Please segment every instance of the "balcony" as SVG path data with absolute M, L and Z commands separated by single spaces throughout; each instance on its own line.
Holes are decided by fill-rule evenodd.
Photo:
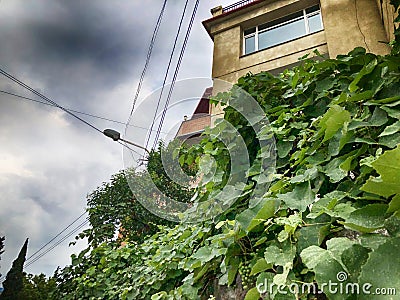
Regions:
M 247 5 L 254 2 L 258 2 L 261 0 L 243 0 L 238 2 L 237 2 L 233 4 L 223 8 L 222 11 L 224 13 L 230 12 Z
M 188 141 L 189 139 L 191 142 L 190 144 L 196 143 L 198 139 L 194 139 L 200 136 L 200 135 L 204 130 L 204 128 L 210 126 L 211 122 L 211 115 L 209 114 L 203 113 L 205 114 L 194 114 L 191 119 L 185 120 L 182 123 L 177 133 L 176 137 L 180 139 Z

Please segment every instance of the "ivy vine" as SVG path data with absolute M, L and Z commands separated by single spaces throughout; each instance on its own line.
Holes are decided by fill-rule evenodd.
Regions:
M 247 173 L 246 189 L 231 208 L 215 220 L 198 224 L 156 225 L 157 230 L 140 241 L 130 240 L 123 247 L 101 238 L 89 249 L 72 258 L 72 264 L 56 274 L 58 286 L 54 299 L 214 299 L 224 286 L 226 293 L 232 293 L 247 300 L 276 299 L 381 299 L 372 293 L 374 288 L 400 288 L 400 257 L 396 255 L 400 250 L 400 59 L 395 46 L 392 55 L 378 56 L 359 48 L 333 59 L 315 60 L 303 57 L 300 65 L 277 76 L 265 72 L 242 77 L 231 91 L 217 95 L 213 101 L 234 101 L 237 88 L 244 89 L 259 103 L 268 122 L 260 132 L 256 133 L 237 111 L 226 105 L 224 118 L 240 132 L 248 148 L 251 166 Z M 198 155 L 209 155 L 216 163 L 214 174 L 221 174 L 210 179 L 198 188 L 196 201 L 202 202 L 225 185 L 230 163 L 229 151 L 218 139 L 218 133 L 225 129 L 218 126 L 208 129 L 201 144 L 180 151 L 180 162 L 193 170 L 197 167 L 207 176 Z M 276 141 L 277 163 L 273 177 L 262 176 L 266 170 L 260 167 L 260 139 L 269 138 L 272 133 Z M 364 291 L 347 293 L 322 288 L 329 282 L 345 285 L 371 286 L 371 295 Z M 269 183 L 254 202 L 250 197 L 256 183 L 261 185 Z M 102 231 L 104 221 L 100 212 L 96 230 Z M 305 290 L 293 288 L 302 285 L 310 288 Z M 398 291 L 391 299 L 400 299 Z M 398 1 L 393 1 L 396 9 L 400 6 Z

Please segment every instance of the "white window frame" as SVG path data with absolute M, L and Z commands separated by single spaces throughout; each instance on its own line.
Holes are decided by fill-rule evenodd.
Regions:
M 278 43 L 266 48 L 259 49 L 259 34 L 285 25 L 299 20 L 304 19 L 305 28 L 306 34 L 299 36 L 299 38 L 316 32 L 311 32 L 309 22 L 309 18 L 319 14 L 322 27 L 321 31 L 324 29 L 323 26 L 321 10 L 320 5 L 318 5 L 319 9 L 315 11 L 308 13 L 307 14 L 306 10 L 317 5 L 314 5 L 296 12 L 302 12 L 302 16 L 297 17 L 275 25 L 266 28 L 259 31 L 259 27 L 265 24 L 261 24 L 257 26 L 249 28 L 245 30 L 255 28 L 255 32 L 250 34 L 244 35 L 244 29 L 243 32 L 243 55 L 248 55 L 257 52 L 257 51 L 267 49 L 281 44 L 283 43 Z M 253 36 L 255 37 L 255 50 L 246 54 L 246 38 L 249 38 Z M 288 42 L 292 40 L 286 41 Z

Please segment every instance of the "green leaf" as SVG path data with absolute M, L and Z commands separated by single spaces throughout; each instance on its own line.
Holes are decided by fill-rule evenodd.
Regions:
M 334 238 L 327 241 L 327 250 L 321 248 L 316 246 L 311 246 L 303 250 L 300 255 L 305 265 L 315 273 L 315 279 L 320 287 L 325 286 L 329 283 L 333 283 L 337 286 L 341 283 L 345 286 L 357 281 L 357 275 L 360 271 L 361 266 L 366 260 L 368 256 L 368 250 L 352 241 L 347 238 Z M 329 299 L 343 299 L 343 294 L 334 292 L 333 290 L 326 288 L 322 290 L 329 296 Z
M 400 133 L 396 133 L 391 135 L 380 137 L 379 142 L 380 145 L 386 146 L 389 148 L 396 148 L 400 143 Z
M 296 233 L 297 241 L 297 250 L 299 253 L 306 248 L 313 245 L 319 246 L 322 242 L 325 236 L 321 236 L 321 229 L 326 225 L 320 224 L 316 225 L 312 225 L 305 227 L 300 228 Z
M 345 123 L 348 123 L 351 119 L 351 114 L 342 107 L 338 105 L 333 105 L 323 116 L 319 121 L 319 125 L 324 133 L 323 143 L 333 137 L 338 130 L 343 127 Z
M 387 126 L 384 130 L 379 136 L 386 136 L 391 135 L 400 131 L 400 121 L 398 121 L 393 124 L 389 126 Z
M 289 180 L 292 183 L 298 183 L 312 180 L 316 178 L 318 174 L 318 170 L 317 167 L 313 166 L 315 167 L 308 169 L 304 172 L 304 174 L 297 175 Z
M 231 257 L 229 266 L 227 266 L 227 277 L 228 285 L 232 285 L 236 277 L 237 272 L 238 272 L 240 261 L 239 257 Z
M 293 259 L 295 258 L 296 250 L 296 246 L 287 241 L 283 243 L 282 248 L 280 248 L 276 245 L 272 245 L 266 248 L 264 255 L 266 262 L 269 263 L 280 266 L 291 265 L 293 264 Z
M 400 119 L 400 110 L 398 109 L 394 109 L 389 107 L 383 106 L 380 108 L 385 111 L 389 116 L 396 119 Z
M 372 294 L 362 294 L 362 299 L 400 299 L 400 295 L 398 292 L 394 295 L 378 296 L 372 293 L 375 288 L 386 289 L 398 289 L 400 285 L 399 266 L 400 268 L 400 255 L 396 255 L 400 252 L 400 238 L 393 238 L 389 239 L 370 254 L 368 261 L 363 265 L 359 280 L 361 285 L 368 285 L 373 287 L 369 290 Z
M 263 258 L 262 258 L 258 260 L 257 261 L 252 268 L 251 271 L 250 275 L 254 275 L 264 271 L 272 268 L 273 264 L 271 263 L 267 263 L 265 259 Z
M 383 154 L 377 159 L 371 163 L 372 166 L 381 176 L 377 178 L 370 178 L 361 188 L 361 190 L 379 195 L 381 196 L 388 197 L 394 194 L 400 194 L 400 144 L 396 149 L 387 151 Z
M 387 117 L 387 113 L 379 107 L 376 107 L 371 118 L 367 123 L 367 126 L 381 126 L 387 123 L 388 119 Z
M 384 227 L 385 217 L 386 212 L 389 206 L 385 204 L 370 204 L 363 207 L 352 212 L 348 218 L 347 217 L 343 224 L 347 227 L 354 230 L 362 232 L 372 232 L 380 228 Z
M 220 249 L 214 248 L 210 246 L 205 246 L 203 247 L 202 247 L 195 252 L 192 257 L 199 260 L 203 263 L 207 262 L 213 259 L 214 258 L 219 256 L 225 253 L 226 249 Z
M 346 100 L 349 102 L 355 102 L 364 101 L 372 98 L 375 92 L 372 90 L 368 90 L 360 93 L 357 93 L 353 95 Z
M 251 289 L 247 292 L 247 293 L 244 299 L 245 300 L 259 300 L 260 298 L 260 293 L 258 291 L 256 287 L 255 287 Z
M 264 199 L 253 208 L 249 208 L 243 211 L 243 212 L 236 216 L 236 220 L 237 220 L 241 228 L 242 228 L 246 231 L 251 231 L 255 227 L 274 215 L 277 210 L 279 206 L 279 200 L 267 198 L 268 199 Z
M 322 198 L 317 200 L 313 205 L 310 214 L 307 215 L 307 218 L 314 219 L 324 213 L 331 215 L 330 213 L 334 208 L 338 202 L 339 201 L 346 197 L 347 193 L 340 191 L 334 191 L 332 192 L 327 194 Z
M 293 146 L 293 142 L 288 141 L 284 141 L 280 140 L 276 143 L 277 152 L 279 157 L 282 158 L 286 157 L 289 153 Z
M 325 285 L 330 282 L 337 283 L 337 274 L 342 274 L 346 272 L 341 264 L 334 258 L 330 252 L 319 247 L 315 246 L 310 246 L 301 252 L 301 257 L 305 265 L 310 269 L 315 272 L 315 279 L 319 286 Z M 324 292 L 329 296 L 329 299 L 343 299 L 343 295 L 336 295 L 328 292 L 330 291 L 325 289 L 324 288 Z
M 346 267 L 348 274 L 351 278 L 353 282 L 357 282 L 358 277 L 361 270 L 361 266 L 364 265 L 368 258 L 368 256 L 369 250 L 362 246 L 358 244 L 355 244 L 351 246 L 351 247 L 344 250 L 341 255 L 341 259 L 343 263 Z
M 387 213 L 392 213 L 396 211 L 400 210 L 400 195 L 396 195 L 391 201 L 388 208 Z
M 375 59 L 373 60 L 361 69 L 361 70 L 357 75 L 354 80 L 350 83 L 349 87 L 349 91 L 352 92 L 353 92 L 359 89 L 358 84 L 362 78 L 366 75 L 371 73 L 374 69 L 378 63 L 377 59 Z
M 372 250 L 376 250 L 377 248 L 386 242 L 389 238 L 389 237 L 381 235 L 382 234 L 365 234 L 360 236 L 360 244 L 364 247 Z
M 316 198 L 315 193 L 311 188 L 310 182 L 305 182 L 300 184 L 296 185 L 293 191 L 283 194 L 278 194 L 277 197 L 283 201 L 291 209 L 296 209 L 301 212 L 305 211 L 310 204 L 314 202 Z

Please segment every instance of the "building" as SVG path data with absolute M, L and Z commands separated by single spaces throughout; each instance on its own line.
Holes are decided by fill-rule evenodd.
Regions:
M 334 58 L 338 55 L 347 53 L 356 47 L 364 47 L 370 52 L 378 54 L 387 54 L 390 50 L 387 44 L 393 37 L 393 31 L 394 9 L 388 4 L 389 0 L 258 0 L 244 0 L 224 8 L 220 6 L 212 9 L 212 18 L 205 20 L 203 24 L 214 43 L 212 77 L 234 83 L 242 76 L 249 72 L 256 74 L 262 71 L 278 72 L 297 63 L 299 58 L 315 50 L 328 57 Z
M 254 74 L 264 71 L 278 73 L 297 64 L 299 58 L 316 50 L 325 57 L 335 58 L 338 54 L 345 54 L 357 47 L 365 47 L 369 53 L 386 54 L 390 52 L 389 41 L 394 39 L 394 10 L 387 0 L 243 0 L 226 7 L 219 6 L 211 9 L 212 17 L 204 21 L 203 24 L 214 44 L 213 56 L 212 77 L 234 83 L 242 76 L 250 72 Z M 212 116 L 221 115 L 220 108 L 212 106 L 208 109 Z M 214 94 L 218 93 L 220 89 L 214 85 Z M 191 132 L 185 131 L 186 136 Z M 211 117 L 210 124 L 214 121 Z
M 179 139 L 187 141 L 187 144 L 192 144 L 200 142 L 200 135 L 204 132 L 204 128 L 211 125 L 211 119 L 209 99 L 212 94 L 212 87 L 206 89 L 201 98 L 194 112 L 190 118 L 186 116 L 184 117 L 184 121 L 182 122 L 176 135 Z

